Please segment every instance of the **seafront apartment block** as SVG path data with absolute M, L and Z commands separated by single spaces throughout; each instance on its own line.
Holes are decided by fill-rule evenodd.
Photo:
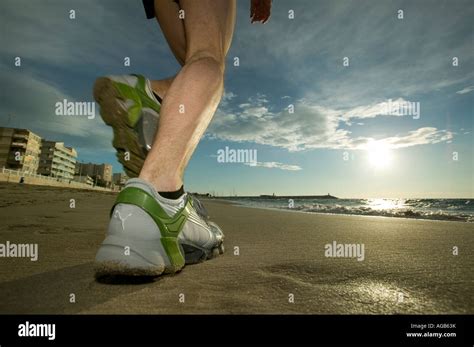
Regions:
M 108 186 L 112 185 L 112 180 L 113 168 L 111 164 L 103 163 L 104 164 L 86 163 L 77 163 L 75 171 L 76 176 L 82 176 L 87 175 L 91 177 L 96 181 L 102 181 L 103 185 Z
M 122 173 L 114 173 L 113 176 L 113 183 L 116 185 L 120 186 L 124 186 L 127 181 L 129 178 L 125 173 L 121 172 Z
M 37 173 L 41 148 L 41 137 L 26 129 L 11 128 L 5 127 L 0 127 L 0 168 L 4 167 L 8 169 L 24 171 L 33 174 Z
M 43 139 L 42 144 L 38 174 L 45 175 L 65 179 L 73 180 L 75 171 L 77 153 L 75 149 L 71 147 L 66 147 L 63 142 L 47 141 Z

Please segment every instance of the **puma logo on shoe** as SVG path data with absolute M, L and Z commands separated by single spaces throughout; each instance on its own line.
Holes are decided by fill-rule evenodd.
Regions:
M 122 230 L 124 230 L 124 223 L 126 219 L 132 215 L 131 213 L 129 214 L 124 218 L 123 219 L 119 211 L 117 209 L 114 213 L 114 216 L 120 219 L 122 226 Z

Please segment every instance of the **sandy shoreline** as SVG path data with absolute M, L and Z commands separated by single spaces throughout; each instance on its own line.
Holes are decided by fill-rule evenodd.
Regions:
M 35 263 L 25 258 L 0 258 L 0 313 L 264 313 L 369 314 L 474 313 L 474 273 L 474 257 L 469 255 L 474 247 L 474 236 L 471 223 L 434 221 L 396 218 L 303 213 L 244 207 L 209 199 L 205 204 L 213 220 L 221 226 L 226 235 L 226 253 L 217 259 L 187 267 L 177 275 L 161 277 L 149 283 L 133 282 L 98 283 L 93 279 L 92 264 L 96 250 L 103 238 L 115 194 L 108 193 L 2 183 L 0 187 L 0 243 L 38 243 L 39 259 Z M 326 258 L 324 246 L 332 242 L 364 244 L 365 256 L 363 262 L 353 258 Z M 179 294 L 185 294 L 185 303 L 179 303 Z M 459 247 L 459 255 L 453 255 L 453 246 Z M 75 208 L 70 208 L 70 199 L 75 199 Z M 70 303 L 71 294 L 75 295 L 76 303 Z M 234 247 L 238 247 L 240 255 L 234 255 Z M 294 304 L 288 301 L 290 293 L 294 298 Z

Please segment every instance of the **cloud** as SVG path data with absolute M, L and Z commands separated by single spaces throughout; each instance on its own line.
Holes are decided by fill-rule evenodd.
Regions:
M 468 86 L 470 87 L 465 87 L 465 88 L 456 92 L 458 94 L 466 94 L 472 91 L 474 91 L 474 86 Z
M 20 69 L 16 71 L 5 69 L 0 65 L 0 70 L 3 80 L 9 87 L 2 92 L 4 99 L 0 105 L 0 113 L 8 117 L 8 122 L 4 122 L 2 126 L 26 128 L 49 140 L 63 141 L 68 145 L 93 151 L 99 149 L 111 149 L 111 142 L 112 134 L 109 128 L 105 126 L 100 118 L 98 105 L 96 105 L 96 118 L 87 120 L 87 116 L 59 116 L 55 114 L 55 104 L 64 100 L 76 101 L 74 97 L 66 94 L 52 83 Z
M 152 67 L 156 73 L 156 61 L 160 61 L 159 68 L 168 75 L 177 66 L 155 20 L 146 20 L 141 2 L 110 0 L 97 1 L 87 0 L 77 2 L 53 0 L 44 2 L 34 2 L 22 0 L 4 0 L 0 17 L 2 25 L 2 50 L 0 54 L 0 70 L 2 81 L 9 87 L 2 89 L 0 107 L 2 126 L 28 128 L 44 138 L 61 141 L 78 149 L 79 156 L 96 157 L 114 152 L 111 142 L 112 138 L 112 130 L 103 123 L 99 115 L 99 108 L 96 104 L 96 118 L 89 120 L 85 117 L 56 116 L 54 112 L 54 104 L 65 99 L 69 101 L 92 101 L 92 83 L 97 76 L 109 74 L 130 73 L 123 65 L 123 57 L 130 57 L 132 72 L 143 73 Z M 21 57 L 22 67 L 13 66 L 14 57 Z M 69 19 L 69 12 L 73 8 L 76 12 L 76 20 Z
M 358 144 L 351 149 L 367 149 L 373 142 L 378 143 L 382 143 L 389 148 L 395 149 L 399 148 L 403 148 L 420 145 L 434 144 L 442 142 L 449 143 L 453 138 L 453 133 L 446 130 L 439 130 L 433 127 L 423 127 L 409 132 L 405 135 L 399 135 L 378 139 L 360 137 L 352 140 L 352 144 Z
M 107 0 L 101 1 L 95 1 L 87 0 L 78 2 L 66 1 L 54 1 L 40 2 L 16 0 L 4 0 L 2 4 L 2 11 L 0 15 L 4 34 L 2 38 L 2 55 L 11 59 L 16 56 L 21 56 L 25 63 L 32 62 L 70 69 L 77 66 L 84 68 L 105 67 L 122 64 L 125 56 L 131 57 L 132 66 L 139 66 L 139 62 L 144 62 L 146 57 L 157 52 L 165 52 L 169 50 L 165 44 L 157 45 L 160 39 L 160 34 L 157 26 L 154 22 L 154 30 L 149 30 L 148 22 L 144 18 L 145 14 L 140 2 L 116 1 Z M 72 9 L 76 11 L 76 19 L 70 19 L 68 13 Z M 137 37 L 141 37 L 140 44 L 130 44 L 137 41 Z M 154 38 L 155 44 L 151 46 Z
M 276 80 L 275 76 L 289 88 L 280 95 L 306 95 L 312 91 L 319 104 L 334 108 L 342 104 L 351 107 L 360 104 L 368 105 L 391 94 L 406 97 L 419 93 L 424 94 L 452 87 L 470 80 L 474 77 L 474 51 L 472 47 L 472 30 L 469 18 L 474 16 L 474 6 L 467 0 L 444 6 L 430 7 L 428 12 L 426 3 L 402 1 L 397 3 L 362 0 L 357 2 L 334 1 L 300 1 L 290 4 L 296 15 L 295 20 L 289 20 L 287 12 L 276 4 L 270 21 L 264 26 L 250 25 L 246 16 L 239 17 L 239 31 L 234 40 L 234 47 L 246 47 L 235 51 L 241 62 L 240 70 L 259 71 L 259 75 Z M 462 63 L 454 70 L 447 51 L 459 57 Z M 406 17 L 403 21 L 396 18 L 398 8 L 404 8 Z M 350 57 L 349 67 L 342 67 L 342 57 Z M 246 2 L 242 2 L 238 11 L 248 11 Z M 255 89 L 259 86 L 256 78 Z M 345 23 L 340 26 L 333 23 Z
M 283 170 L 292 171 L 298 171 L 303 169 L 301 167 L 297 165 L 293 165 L 285 164 L 278 162 L 257 162 L 255 163 L 244 163 L 245 165 L 254 167 L 275 168 Z
M 379 118 L 381 103 L 390 95 L 400 96 L 397 100 L 408 101 L 417 93 L 429 95 L 443 89 L 467 84 L 474 75 L 471 22 L 474 12 L 471 2 L 461 0 L 447 6 L 432 7 L 427 11 L 427 5 L 421 2 L 403 2 L 408 15 L 402 22 L 396 19 L 396 7 L 386 3 L 363 0 L 355 2 L 309 0 L 291 3 L 297 18 L 289 21 L 284 3 L 276 4 L 270 22 L 265 25 L 251 25 L 247 16 L 239 16 L 229 59 L 237 55 L 241 62 L 239 69 L 228 66 L 226 80 L 234 91 L 247 93 L 246 99 L 237 104 L 235 93 L 227 90 L 206 136 L 232 141 L 247 141 L 297 151 L 316 148 L 347 149 L 363 148 L 369 141 L 382 139 L 353 135 L 350 121 Z M 4 0 L 0 17 L 4 31 L 0 61 L 9 65 L 7 72 L 0 65 L 4 86 L 0 109 L 3 118 L 12 119 L 11 125 L 31 127 L 47 134 L 68 137 L 79 149 L 110 148 L 111 131 L 97 118 L 92 121 L 53 116 L 52 104 L 63 99 L 74 100 L 74 95 L 86 93 L 96 75 L 134 71 L 169 74 L 173 58 L 155 21 L 145 21 L 141 2 L 109 0 L 98 1 L 86 0 L 73 4 L 57 0 L 38 2 L 22 0 Z M 384 138 L 391 146 L 398 148 L 449 141 L 454 134 L 431 126 Z M 256 91 L 263 91 L 281 102 L 290 95 L 295 108 L 295 114 L 274 109 L 266 96 Z M 11 66 L 14 56 L 21 56 L 24 64 L 20 70 Z M 123 69 L 123 56 L 131 56 L 133 70 Z M 248 2 L 238 2 L 239 13 L 248 13 Z M 459 57 L 460 65 L 453 69 L 450 59 L 451 53 Z M 350 67 L 344 68 L 341 63 L 343 56 L 350 56 Z M 67 15 L 72 6 L 76 11 L 76 20 L 70 20 Z M 463 95 L 473 90 L 471 86 L 456 92 Z
M 348 110 L 343 113 L 342 118 L 343 120 L 347 121 L 353 118 L 361 119 L 368 118 L 374 118 L 381 115 L 390 116 L 404 116 L 404 110 L 415 103 L 401 98 L 399 98 L 395 100 L 389 100 L 368 105 L 359 106 Z
M 451 140 L 453 139 L 453 133 L 449 131 L 445 130 L 439 130 L 433 127 L 424 127 L 410 132 L 406 135 L 402 136 L 397 136 L 385 138 L 384 141 L 389 144 L 391 148 L 401 148 L 419 145 L 434 144 Z
M 225 91 L 223 95 L 221 103 L 222 101 L 226 101 L 231 100 L 236 97 L 236 94 L 230 91 Z
M 295 103 L 294 114 L 286 110 L 274 112 L 263 106 L 258 101 L 256 106 L 249 101 L 233 106 L 220 107 L 206 134 L 207 137 L 236 142 L 249 142 L 283 148 L 292 151 L 297 151 L 320 148 L 333 149 L 365 149 L 370 142 L 377 141 L 384 141 L 390 148 L 399 148 L 438 143 L 453 139 L 453 133 L 445 130 L 439 130 L 433 127 L 425 127 L 410 131 L 406 134 L 399 134 L 384 138 L 366 137 L 362 136 L 354 137 L 349 129 L 343 129 L 340 125 L 345 124 L 352 118 L 374 118 L 381 115 L 380 109 L 383 102 L 342 110 L 328 108 L 317 104 L 306 99 L 302 99 Z M 400 117 L 400 113 L 396 112 L 391 116 Z M 398 97 L 398 101 L 409 102 Z

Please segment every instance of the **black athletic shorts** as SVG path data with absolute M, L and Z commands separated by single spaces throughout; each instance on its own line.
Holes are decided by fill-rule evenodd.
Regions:
M 142 0 L 146 15 L 147 19 L 151 19 L 155 17 L 155 11 L 154 0 Z M 173 0 L 173 1 L 179 5 L 179 0 Z

